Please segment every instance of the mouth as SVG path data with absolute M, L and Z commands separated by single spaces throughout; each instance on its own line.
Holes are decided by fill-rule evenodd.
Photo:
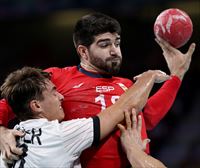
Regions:
M 110 59 L 110 62 L 115 63 L 120 63 L 121 62 L 121 58 L 119 57 L 114 58 Z
M 119 62 L 121 60 L 117 58 L 112 60 L 110 61 L 112 62 Z

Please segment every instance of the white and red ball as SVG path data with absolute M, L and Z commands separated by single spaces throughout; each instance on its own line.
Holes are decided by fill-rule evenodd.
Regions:
M 165 10 L 158 15 L 154 24 L 154 33 L 156 37 L 160 37 L 165 40 L 169 42 L 173 47 L 177 48 L 181 47 L 186 44 L 191 37 L 193 30 L 193 25 L 191 20 L 188 14 L 185 12 L 179 9 L 174 8 L 170 8 L 170 9 Z

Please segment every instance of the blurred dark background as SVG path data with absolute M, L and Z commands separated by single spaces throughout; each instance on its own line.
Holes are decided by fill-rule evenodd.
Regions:
M 118 19 L 122 27 L 122 42 L 123 64 L 121 69 L 120 76 L 131 78 L 140 73 L 149 69 L 160 69 L 168 73 L 167 65 L 162 55 L 161 50 L 154 40 L 153 27 L 154 22 L 158 14 L 163 10 L 169 8 L 178 8 L 187 12 L 192 19 L 194 28 L 192 37 L 188 43 L 179 50 L 186 52 L 191 42 L 196 42 L 197 46 L 193 58 L 190 69 L 185 76 L 175 102 L 167 115 L 152 132 L 148 132 L 151 139 L 151 147 L 152 155 L 160 160 L 169 167 L 194 168 L 200 167 L 200 88 L 198 83 L 200 70 L 200 39 L 200 0 L 182 0 L 178 1 L 156 0 L 118 0 L 114 1 L 102 0 L 11 0 L 0 0 L 0 85 L 7 74 L 16 69 L 26 66 L 31 66 L 45 68 L 54 66 L 63 67 L 78 64 L 79 60 L 74 48 L 72 40 L 72 33 L 73 27 L 77 19 L 83 15 L 95 11 L 102 12 Z M 155 90 L 161 86 L 157 85 Z

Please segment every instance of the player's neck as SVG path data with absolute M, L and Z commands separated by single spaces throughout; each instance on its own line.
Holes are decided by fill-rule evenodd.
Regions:
M 103 71 L 100 69 L 89 63 L 87 63 L 81 62 L 80 64 L 82 68 L 86 70 L 87 71 L 95 73 L 106 74 L 105 71 Z

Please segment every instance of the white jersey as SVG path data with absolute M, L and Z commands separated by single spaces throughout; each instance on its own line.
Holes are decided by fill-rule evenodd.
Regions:
M 13 168 L 28 168 L 32 167 L 51 168 L 49 167 L 56 168 L 80 168 L 81 166 L 79 160 L 80 155 L 83 150 L 91 146 L 94 141 L 98 142 L 97 138 L 99 138 L 99 125 L 98 127 L 99 121 L 97 117 L 96 118 L 80 119 L 76 119 L 59 123 L 57 120 L 51 121 L 46 120 L 48 119 L 36 119 L 28 120 L 19 124 L 14 128 L 17 129 L 24 130 L 26 133 L 24 137 L 19 139 L 19 144 L 27 146 L 27 150 L 26 154 L 22 158 L 12 165 Z M 4 163 L 2 163 L 1 166 L 2 168 Z

